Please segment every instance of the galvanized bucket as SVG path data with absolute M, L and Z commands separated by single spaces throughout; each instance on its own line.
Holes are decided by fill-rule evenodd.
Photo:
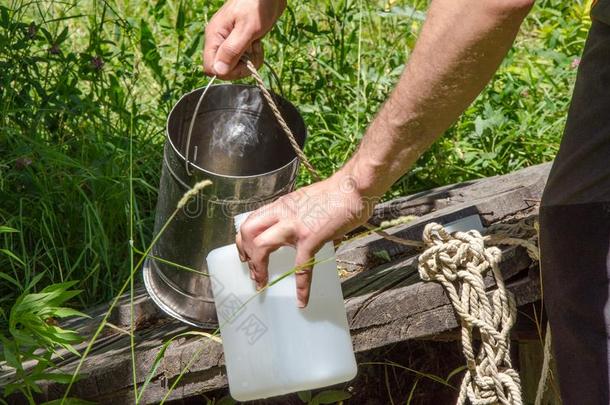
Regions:
M 158 240 L 144 266 L 144 282 L 150 296 L 164 312 L 186 323 L 203 328 L 211 328 L 218 325 L 209 278 L 197 272 L 207 273 L 205 258 L 210 251 L 218 247 L 234 243 L 233 217 L 237 214 L 255 209 L 270 202 L 293 189 L 299 163 L 290 145 L 259 90 L 255 86 L 224 84 L 210 87 L 201 102 L 194 121 L 191 138 L 187 140 L 192 117 L 204 89 L 198 89 L 182 97 L 174 107 L 168 118 L 166 130 L 167 134 L 155 221 L 155 235 L 159 232 L 185 192 L 198 182 L 205 179 L 211 180 L 213 184 L 185 206 L 169 224 Z M 302 146 L 306 137 L 306 129 L 302 118 L 294 106 L 281 97 L 273 95 L 286 121 Z

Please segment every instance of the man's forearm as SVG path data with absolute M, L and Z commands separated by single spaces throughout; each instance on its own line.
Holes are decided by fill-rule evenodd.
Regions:
M 531 5 L 530 0 L 434 0 L 429 9 L 427 18 L 411 57 L 396 87 L 368 129 L 357 152 L 341 171 L 355 178 L 362 193 L 367 196 L 380 196 L 413 165 L 416 160 L 457 118 L 481 91 L 493 75 L 512 44 L 520 26 Z

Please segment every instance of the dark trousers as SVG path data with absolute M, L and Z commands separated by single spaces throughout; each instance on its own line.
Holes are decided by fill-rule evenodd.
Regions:
M 544 302 L 551 327 L 561 395 L 565 405 L 610 404 L 609 363 L 610 297 L 609 293 L 610 261 L 610 26 L 594 20 L 581 60 L 562 144 L 547 183 L 540 212 L 540 239 Z
M 608 328 L 610 324 L 609 287 L 608 280 L 610 268 L 609 256 L 610 238 L 610 203 L 587 203 L 583 204 L 542 207 L 540 215 L 540 239 L 544 302 L 551 327 L 561 395 L 564 405 L 609 404 L 609 371 Z

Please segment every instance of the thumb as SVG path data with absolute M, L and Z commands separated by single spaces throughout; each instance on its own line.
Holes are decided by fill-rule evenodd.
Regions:
M 247 50 L 254 37 L 248 34 L 244 29 L 240 29 L 236 27 L 231 32 L 224 42 L 219 46 L 213 66 L 215 72 L 220 76 L 223 76 L 228 74 L 235 68 L 244 52 Z

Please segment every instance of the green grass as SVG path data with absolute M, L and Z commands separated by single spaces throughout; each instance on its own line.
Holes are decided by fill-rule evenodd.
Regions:
M 72 2 L 32 2 L 16 1 L 2 8 L 0 32 L 0 127 L 0 223 L 19 229 L 20 233 L 2 235 L 1 245 L 21 256 L 24 266 L 5 256 L 0 257 L 0 268 L 25 283 L 44 271 L 46 283 L 80 279 L 83 290 L 81 306 L 109 299 L 129 272 L 129 139 L 133 138 L 134 234 L 135 245 L 143 248 L 150 239 L 161 162 L 164 123 L 171 106 L 181 94 L 207 82 L 201 71 L 201 49 L 204 24 L 219 4 L 174 1 L 142 2 L 92 1 Z M 423 21 L 426 2 L 318 1 L 293 3 L 265 42 L 267 59 L 280 76 L 284 93 L 303 112 L 310 134 L 306 153 L 325 176 L 331 174 L 351 155 L 369 122 L 399 76 Z M 584 4 L 548 0 L 539 2 L 526 22 L 516 44 L 490 86 L 436 145 L 396 184 L 386 197 L 402 195 L 439 185 L 507 172 L 551 159 L 558 147 L 575 73 L 573 63 L 581 51 L 589 22 Z M 306 173 L 301 173 L 300 185 L 312 181 Z M 1 295 L 12 296 L 7 285 Z
M 0 270 L 24 287 L 39 277 L 36 292 L 52 283 L 75 281 L 82 292 L 71 305 L 83 308 L 112 298 L 127 279 L 131 269 L 129 241 L 141 250 L 150 243 L 161 163 L 164 125 L 169 110 L 181 95 L 208 82 L 201 69 L 202 29 L 221 2 L 162 0 L 154 2 L 114 0 L 10 1 L 0 6 L 0 224 L 19 231 L 0 233 Z M 396 82 L 414 44 L 423 21 L 427 1 L 326 1 L 294 2 L 265 41 L 266 57 L 278 74 L 285 94 L 303 113 L 310 135 L 305 151 L 313 163 L 326 177 L 343 164 L 354 150 L 367 125 Z M 553 158 L 558 147 L 576 71 L 574 65 L 582 49 L 589 23 L 585 3 L 544 0 L 538 2 L 524 25 L 516 43 L 492 83 L 455 124 L 387 194 L 389 198 L 445 184 L 508 172 Z M 0 314 L 6 313 L 22 291 L 0 277 Z M 304 171 L 299 178 L 300 186 L 312 180 Z M 8 319 L 0 316 L 0 330 L 6 327 Z

